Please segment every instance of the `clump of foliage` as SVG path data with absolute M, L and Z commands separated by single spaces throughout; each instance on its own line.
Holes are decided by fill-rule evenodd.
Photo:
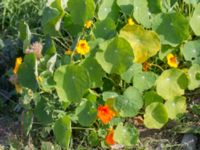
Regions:
M 40 143 L 43 148 L 51 143 L 41 142 L 48 139 L 53 143 L 59 144 L 61 148 L 69 149 L 78 148 L 78 144 L 93 147 L 100 147 L 107 148 L 111 146 L 134 147 L 138 145 L 139 141 L 139 133 L 137 128 L 127 120 L 140 117 L 140 121 L 148 128 L 153 129 L 160 129 L 171 119 L 177 119 L 182 114 L 186 112 L 187 100 L 185 96 L 185 90 L 194 90 L 200 87 L 200 24 L 199 20 L 200 12 L 200 5 L 199 1 L 157 0 L 155 1 L 147 0 L 50 0 L 43 11 L 41 23 L 42 33 L 32 33 L 27 22 L 21 22 L 19 28 L 19 37 L 23 44 L 23 48 L 24 58 L 20 57 L 16 59 L 16 63 L 13 71 L 12 82 L 15 86 L 18 93 L 20 93 L 19 105 L 23 108 L 23 114 L 21 120 L 25 135 L 35 137 L 40 141 L 34 140 L 36 144 Z M 31 42 L 33 35 L 38 37 L 38 42 Z M 79 139 L 75 138 L 78 133 Z

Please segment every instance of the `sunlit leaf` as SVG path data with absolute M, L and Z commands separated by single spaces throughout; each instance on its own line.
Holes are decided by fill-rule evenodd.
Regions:
M 175 119 L 179 117 L 177 116 L 186 112 L 186 105 L 187 107 L 186 102 L 186 98 L 182 96 L 183 97 L 176 97 L 176 98 L 172 100 L 166 101 L 165 105 L 166 111 L 167 109 L 168 117 L 171 119 Z
M 166 110 L 163 104 L 158 102 L 153 102 L 155 103 L 152 103 L 146 107 L 144 117 L 144 125 L 148 128 L 155 129 L 159 129 L 161 128 L 167 123 L 168 119 L 168 115 Z
M 190 25 L 192 29 L 197 36 L 200 36 L 200 4 L 199 4 L 197 5 L 196 5 L 193 15 L 190 21 Z
M 135 62 L 140 63 L 144 62 L 149 58 L 157 54 L 161 47 L 160 41 L 156 33 L 155 32 L 146 30 L 142 28 L 142 27 L 138 25 L 134 25 L 130 26 L 131 25 L 127 25 L 121 29 L 120 34 L 119 36 L 125 38 L 131 45 L 133 49 L 134 55 L 135 56 L 134 59 Z
M 195 41 L 190 41 L 185 44 L 182 49 L 183 57 L 184 55 L 185 60 L 190 61 L 194 64 L 200 64 L 200 40 L 193 40 Z
M 120 144 L 122 144 L 126 146 L 131 146 L 135 145 L 138 141 L 138 138 L 139 134 L 137 129 L 133 126 L 128 124 L 124 125 L 122 124 L 124 123 L 119 123 L 116 128 L 114 132 L 114 141 L 115 141 Z
M 180 96 L 184 94 L 184 89 L 186 89 L 188 84 L 188 81 L 185 73 L 180 70 L 176 69 L 168 69 L 170 70 L 165 70 L 158 78 L 156 82 L 156 89 L 157 93 L 161 96 L 166 100 L 173 100 L 176 96 Z

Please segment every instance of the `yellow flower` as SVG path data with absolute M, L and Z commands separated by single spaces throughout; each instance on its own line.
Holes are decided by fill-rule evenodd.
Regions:
M 86 55 L 90 50 L 90 48 L 86 40 L 81 40 L 77 43 L 76 48 L 76 52 L 82 55 Z
M 128 21 L 128 25 L 134 25 L 134 22 L 132 18 L 129 18 Z
M 93 21 L 89 20 L 85 22 L 84 27 L 88 29 L 92 26 L 92 22 Z
M 21 66 L 22 61 L 22 57 L 18 57 L 17 59 L 16 57 L 15 66 L 13 70 L 14 74 L 17 74 L 20 64 Z
M 41 83 L 43 80 L 44 79 L 40 76 L 38 76 L 36 77 L 37 81 Z
M 66 55 L 71 55 L 72 53 L 73 52 L 69 49 L 68 48 L 65 52 Z
M 167 56 L 167 62 L 170 67 L 172 67 L 177 68 L 178 66 L 178 62 L 176 56 L 175 56 L 171 53 L 170 52 Z

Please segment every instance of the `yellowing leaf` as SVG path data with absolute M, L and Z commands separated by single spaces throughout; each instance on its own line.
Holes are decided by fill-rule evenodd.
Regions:
M 159 39 L 156 33 L 152 31 L 148 31 L 141 27 L 141 26 L 135 24 L 133 25 L 127 25 L 121 29 L 123 30 L 120 31 L 120 36 L 126 39 L 131 45 L 132 46 L 135 58 L 134 61 L 138 63 L 142 63 L 146 61 L 149 58 L 157 54 L 157 53 L 161 48 L 160 40 Z

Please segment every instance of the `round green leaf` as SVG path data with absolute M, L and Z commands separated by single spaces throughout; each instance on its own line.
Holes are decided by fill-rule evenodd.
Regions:
M 92 19 L 94 16 L 95 9 L 95 5 L 94 0 L 69 0 L 68 3 L 68 8 L 70 12 L 72 19 L 72 21 L 76 24 L 80 25 L 84 25 L 84 23 L 88 20 Z
M 52 2 L 49 6 L 45 8 L 43 14 L 41 23 L 42 23 L 43 32 L 48 35 L 54 36 L 58 35 L 61 23 L 61 20 L 65 13 L 64 10 L 64 6 L 62 2 L 62 0 L 56 0 Z
M 153 85 L 154 87 L 155 82 L 157 78 L 156 74 L 152 72 L 141 72 L 143 73 L 139 73 L 135 75 L 134 74 L 133 83 L 134 87 L 135 87 L 141 91 L 147 90 L 151 88 Z
M 150 17 L 151 13 L 149 11 L 148 4 L 147 0 L 134 0 L 134 11 L 133 15 L 137 22 L 143 25 L 144 27 L 149 28 L 151 27 L 151 21 Z
M 117 3 L 120 8 L 121 8 L 122 12 L 123 12 L 128 15 L 132 13 L 133 9 L 133 6 L 134 0 L 117 0 Z
M 195 8 L 193 15 L 190 21 L 190 25 L 195 34 L 195 35 L 200 36 L 200 4 L 198 4 Z
M 83 62 L 82 66 L 84 66 L 84 68 L 88 71 L 90 79 L 91 87 L 93 88 L 102 86 L 103 84 L 102 78 L 104 77 L 105 73 L 104 71 L 95 58 L 89 57 Z
M 102 2 L 99 8 L 98 12 L 98 16 L 99 20 L 103 20 L 107 18 L 113 18 L 111 19 L 116 20 L 118 18 L 119 14 L 119 9 L 117 5 L 116 4 L 115 0 L 102 0 Z
M 153 23 L 153 28 L 158 34 L 160 38 L 162 44 L 168 44 L 174 46 L 180 44 L 189 37 L 189 23 L 187 19 L 182 15 L 177 13 L 160 13 L 154 18 Z
M 196 64 L 193 64 L 189 69 L 188 71 L 189 81 L 188 89 L 191 90 L 193 90 L 199 87 L 200 87 L 200 79 L 198 78 L 198 74 L 200 74 L 200 65 Z
M 184 76 L 186 76 L 181 70 L 175 69 L 168 69 L 170 70 L 165 70 L 158 78 L 156 82 L 156 89 L 157 93 L 161 96 L 166 100 L 173 100 L 176 96 L 180 96 L 184 94 L 184 89 L 181 88 L 184 88 L 182 87 L 187 88 L 184 86 L 188 84 L 188 80 L 181 80 L 184 83 L 179 83 L 179 79 L 180 79 Z M 183 78 L 187 79 L 186 77 Z
M 142 72 L 142 64 L 135 63 L 123 74 L 122 75 L 122 79 L 124 80 L 128 83 L 130 83 L 132 80 L 133 76 L 137 74 Z
M 89 101 L 83 101 L 83 103 L 82 101 L 78 107 L 77 106 L 76 113 L 78 117 L 78 122 L 83 126 L 88 126 L 92 125 L 92 124 L 96 119 L 97 112 L 96 103 L 93 103 Z
M 160 41 L 156 33 L 152 31 L 145 30 L 145 29 L 138 25 L 127 25 L 121 29 L 120 33 L 120 37 L 122 37 L 128 41 L 133 49 L 134 55 L 135 56 L 134 61 L 139 63 L 143 63 L 144 62 L 149 58 L 157 54 L 161 47 Z
M 56 121 L 54 126 L 53 129 L 53 130 L 56 140 L 60 145 L 61 146 L 66 149 L 68 149 L 70 141 L 71 135 L 71 122 L 69 117 L 67 116 L 65 116 L 61 118 Z
M 191 61 L 193 64 L 197 63 L 195 64 L 200 64 L 200 40 L 193 40 L 195 41 L 190 41 L 186 43 L 183 47 L 182 52 L 184 57 L 187 61 Z
M 162 128 L 168 121 L 168 115 L 166 110 L 163 104 L 158 102 L 153 102 L 155 103 L 152 103 L 146 107 L 144 117 L 144 124 L 147 128 L 158 129 Z
M 153 0 L 147 0 L 148 2 L 149 11 L 152 13 L 160 13 L 162 10 L 162 0 L 157 0 L 151 1 Z
M 112 19 L 108 18 L 104 19 L 106 20 L 101 21 L 97 21 L 95 25 L 94 31 L 93 31 L 96 38 L 101 38 L 108 39 L 112 37 L 116 34 L 116 27 L 115 23 Z
M 130 45 L 126 40 L 122 38 L 116 37 L 108 44 L 108 46 L 103 47 L 102 51 L 97 52 L 96 57 L 96 58 L 98 62 L 107 73 L 115 73 L 120 75 L 127 71 L 127 70 L 133 63 L 133 58 L 134 58 L 132 49 Z
M 84 67 L 83 66 L 71 65 L 66 65 L 59 67 L 55 72 L 54 77 L 55 83 L 56 81 L 56 87 L 55 85 L 60 101 L 70 102 L 69 101 L 73 102 L 77 102 L 81 101 L 81 99 L 84 93 L 90 86 L 90 82 L 88 73 Z
M 182 96 L 183 97 L 176 97 L 174 100 L 166 101 L 165 105 L 166 111 L 167 109 L 168 117 L 171 119 L 176 119 L 178 116 L 179 115 L 186 112 L 186 105 L 187 107 L 186 102 L 186 98 Z
M 145 92 L 143 99 L 144 99 L 145 107 L 152 103 L 157 102 L 163 103 L 161 102 L 163 102 L 163 98 L 160 96 L 154 91 L 147 91 L 149 92 Z
M 134 117 L 139 111 L 142 107 L 143 105 L 143 101 L 141 93 L 135 88 L 134 87 L 130 87 L 126 89 L 123 95 L 124 96 L 119 96 L 115 99 L 114 103 L 114 107 L 117 112 L 118 112 L 120 116 L 125 117 Z
M 38 88 L 38 86 L 35 74 L 36 70 L 36 57 L 34 53 L 32 53 L 27 55 L 26 55 L 24 59 L 24 62 L 20 65 L 18 73 L 18 80 L 20 84 L 24 87 L 29 88 L 34 91 Z
M 119 123 L 116 128 L 114 132 L 114 141 L 115 141 L 120 144 L 127 146 L 131 146 L 135 145 L 138 141 L 138 138 L 139 134 L 137 129 L 133 126 L 128 124 L 123 126 L 123 123 Z

